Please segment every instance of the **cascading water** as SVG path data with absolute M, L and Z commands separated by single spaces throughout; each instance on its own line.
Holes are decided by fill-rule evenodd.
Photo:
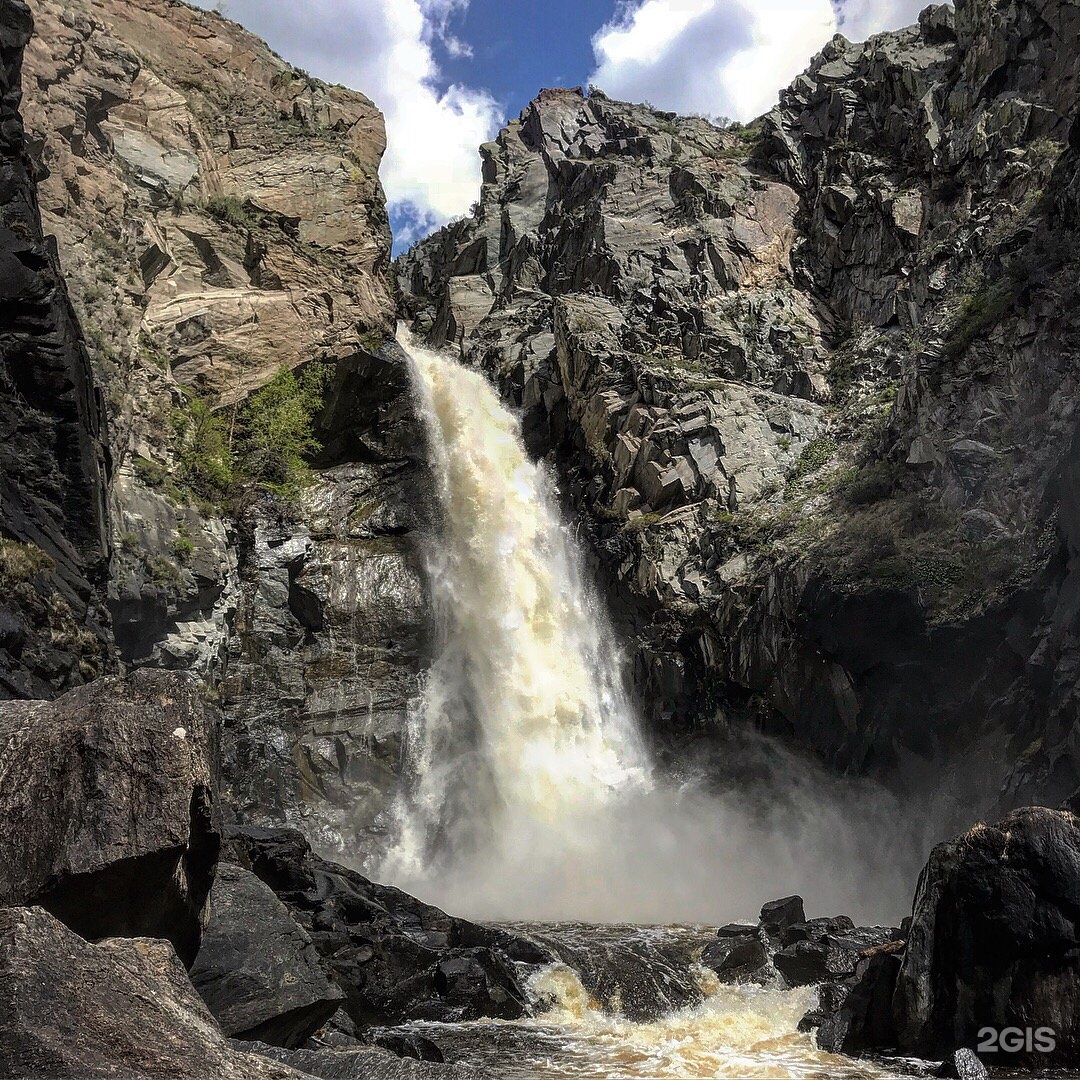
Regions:
M 381 872 L 404 887 L 420 887 L 437 877 L 443 897 L 470 882 L 470 893 L 491 883 L 480 880 L 492 873 L 503 879 L 526 854 L 530 860 L 550 854 L 563 862 L 562 871 L 581 869 L 570 859 L 581 829 L 625 793 L 649 788 L 649 771 L 622 683 L 619 657 L 594 597 L 585 586 L 577 553 L 556 508 L 553 487 L 544 467 L 531 461 L 520 439 L 517 424 L 483 376 L 404 339 L 427 427 L 444 520 L 440 538 L 430 546 L 428 569 L 439 629 L 439 650 L 413 717 L 406 754 L 412 781 L 396 808 L 396 843 Z

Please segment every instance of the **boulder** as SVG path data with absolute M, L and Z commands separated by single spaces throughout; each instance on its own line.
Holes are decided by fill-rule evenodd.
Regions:
M 860 959 L 854 975 L 844 983 L 829 984 L 829 992 L 819 995 L 818 1011 L 807 1014 L 800 1028 L 817 1027 L 817 1045 L 828 1052 L 856 1055 L 868 1050 L 888 1048 L 896 1044 L 896 1035 L 892 1012 L 892 999 L 901 960 L 894 952 L 874 952 L 870 956 Z
M 855 927 L 848 916 L 811 920 L 787 926 L 780 934 L 780 940 L 784 947 L 773 955 L 773 964 L 791 987 L 845 979 L 855 974 L 858 962 L 864 954 L 898 938 L 899 930 L 882 927 Z
M 962 1048 L 949 1056 L 935 1072 L 935 1076 L 948 1080 L 987 1080 L 989 1073 L 973 1050 L 966 1048 Z
M 1014 811 L 995 825 L 978 824 L 960 837 L 936 846 L 919 880 L 907 946 L 894 997 L 900 1049 L 926 1057 L 940 1057 L 960 1046 L 978 1046 L 981 1028 L 1031 1030 L 1033 1037 L 994 1044 L 1002 1047 L 982 1056 L 989 1064 L 1044 1068 L 1077 1066 L 1080 1057 L 1080 819 L 1068 811 L 1029 807 Z M 1052 1039 L 1039 1039 L 1039 1029 L 1052 1029 Z
M 338 985 L 346 991 L 345 1009 L 357 1025 L 396 1024 L 409 1019 L 454 1022 L 490 1017 L 510 1020 L 526 1015 L 526 995 L 513 961 L 536 964 L 552 962 L 552 955 L 526 938 L 452 917 L 394 888 L 373 883 L 356 872 L 315 857 L 302 835 L 294 830 L 248 826 L 230 832 L 228 856 L 258 876 L 277 894 L 308 933 Z
M 345 994 L 329 979 L 310 937 L 268 886 L 250 872 L 232 864 L 221 863 L 210 896 L 210 917 L 190 978 L 227 1036 L 286 1047 L 300 1046 L 337 1011 Z
M 713 971 L 723 982 L 743 982 L 762 974 L 768 966 L 769 958 L 768 953 L 756 927 L 740 924 L 731 924 L 718 930 L 716 940 L 708 944 L 702 952 L 701 963 Z
M 193 989 L 171 943 L 155 938 L 108 939 L 95 946 L 77 935 L 41 908 L 14 907 L 0 910 L 0 1044 L 4 1076 L 32 1080 L 92 1080 L 97 1077 L 124 1080 L 299 1080 L 301 1074 L 286 1066 L 231 1049 L 214 1020 Z
M 802 897 L 797 896 L 792 896 L 768 902 L 763 905 L 760 914 L 760 926 L 767 934 L 777 934 L 790 925 L 805 922 L 805 915 Z
M 40 905 L 82 936 L 92 939 L 115 936 L 168 938 L 185 964 L 191 964 L 199 947 L 202 911 L 211 886 L 220 843 L 217 802 L 218 721 L 194 676 L 143 669 L 127 677 L 104 678 L 53 701 L 0 702 L 0 819 L 0 905 Z

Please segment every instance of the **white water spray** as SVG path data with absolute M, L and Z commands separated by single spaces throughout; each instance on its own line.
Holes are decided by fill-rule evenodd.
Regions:
M 868 879 L 865 846 L 881 847 L 874 819 L 889 820 L 893 808 L 873 800 L 861 807 L 833 805 L 814 796 L 793 799 L 767 822 L 751 817 L 735 796 L 725 800 L 654 782 L 622 682 L 618 652 L 595 595 L 586 585 L 576 547 L 556 508 L 554 485 L 544 467 L 528 458 L 515 420 L 482 375 L 403 336 L 426 426 L 443 519 L 428 548 L 428 571 L 439 634 L 437 654 L 411 716 L 405 755 L 407 775 L 394 812 L 392 845 L 376 876 L 457 914 L 486 918 L 656 922 L 701 921 L 754 913 L 764 899 L 797 890 L 835 910 L 866 910 L 910 869 L 898 863 Z

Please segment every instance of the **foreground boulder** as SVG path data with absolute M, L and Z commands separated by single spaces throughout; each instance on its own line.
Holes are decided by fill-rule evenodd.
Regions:
M 496 929 L 455 918 L 396 889 L 371 882 L 359 874 L 314 856 L 302 835 L 294 830 L 244 827 L 231 832 L 228 847 L 229 858 L 252 871 L 274 891 L 310 935 L 337 983 L 346 991 L 345 1009 L 356 1024 L 393 1024 L 412 1019 L 452 1022 L 484 1018 L 517 1019 L 527 1012 L 526 995 L 513 961 L 540 964 L 553 958 L 533 942 Z
M 250 872 L 232 864 L 220 863 L 210 898 L 210 919 L 190 978 L 227 1036 L 292 1048 L 301 1045 L 336 1012 L 345 995 L 329 980 L 311 939 L 269 887 Z
M 0 702 L 0 820 L 0 905 L 40 905 L 84 937 L 141 936 L 169 939 L 185 964 L 191 965 L 199 946 L 202 910 L 211 886 L 220 843 L 216 791 L 218 727 L 214 710 L 206 704 L 197 679 L 180 673 L 144 670 L 125 678 L 106 678 L 72 691 L 55 701 Z
M 192 987 L 170 943 L 152 939 L 110 939 L 94 946 L 75 934 L 41 908 L 0 909 L 0 1053 L 5 1077 L 41 1080 L 90 1080 L 100 1077 L 140 1080 L 298 1080 L 301 1074 L 284 1065 L 232 1049 Z
M 1020 1029 L 1021 1038 L 996 1040 L 994 1051 L 979 1051 L 987 1064 L 1064 1067 L 1080 1065 L 1080 818 L 1067 811 L 1030 807 L 1014 811 L 996 825 L 979 824 L 957 839 L 936 846 L 920 878 L 905 956 L 897 980 L 895 1004 L 901 1049 L 929 1057 L 941 1057 L 960 1047 L 977 1047 L 984 1027 Z M 1039 1029 L 1052 1029 L 1052 1037 L 1039 1038 Z

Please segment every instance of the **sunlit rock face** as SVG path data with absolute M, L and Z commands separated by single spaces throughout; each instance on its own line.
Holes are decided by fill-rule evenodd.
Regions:
M 51 666 L 45 680 L 19 682 L 15 694 L 51 693 L 109 663 L 107 642 L 119 663 L 196 670 L 226 706 L 226 776 L 238 814 L 278 822 L 303 818 L 331 849 L 366 848 L 394 785 L 408 698 L 416 693 L 426 606 L 411 535 L 425 520 L 426 457 L 412 414 L 411 387 L 400 358 L 379 356 L 380 344 L 394 326 L 388 272 L 390 236 L 378 168 L 386 144 L 382 115 L 363 94 L 328 85 L 292 68 L 239 26 L 212 12 L 156 0 L 34 4 L 36 31 L 26 50 L 23 106 L 45 233 L 53 235 L 76 313 L 60 405 L 85 434 L 86 456 L 78 492 L 60 506 L 82 530 L 66 538 L 98 559 L 93 593 L 78 562 L 62 594 L 83 622 L 95 599 L 111 629 L 62 635 L 79 647 L 42 656 Z M 179 459 L 176 413 L 193 394 L 228 416 L 280 370 L 320 361 L 333 364 L 315 484 L 288 514 L 262 501 L 231 508 L 206 505 L 176 484 Z M 108 484 L 93 479 L 95 440 L 108 419 Z M 96 484 L 101 510 L 86 509 Z
M 533 450 L 553 454 L 617 613 L 635 645 L 635 681 L 660 739 L 677 741 L 717 721 L 746 721 L 807 746 L 832 766 L 913 781 L 920 775 L 948 776 L 939 816 L 963 818 L 975 807 L 1059 798 L 1074 789 L 1076 615 L 1071 596 L 1075 389 L 1076 62 L 1074 5 L 1017 2 L 992 10 L 973 2 L 927 9 L 917 25 L 855 45 L 836 37 L 759 123 L 734 131 L 573 90 L 546 90 L 483 151 L 484 187 L 474 215 L 434 235 L 398 260 L 399 308 L 416 329 L 488 373 L 519 408 Z

